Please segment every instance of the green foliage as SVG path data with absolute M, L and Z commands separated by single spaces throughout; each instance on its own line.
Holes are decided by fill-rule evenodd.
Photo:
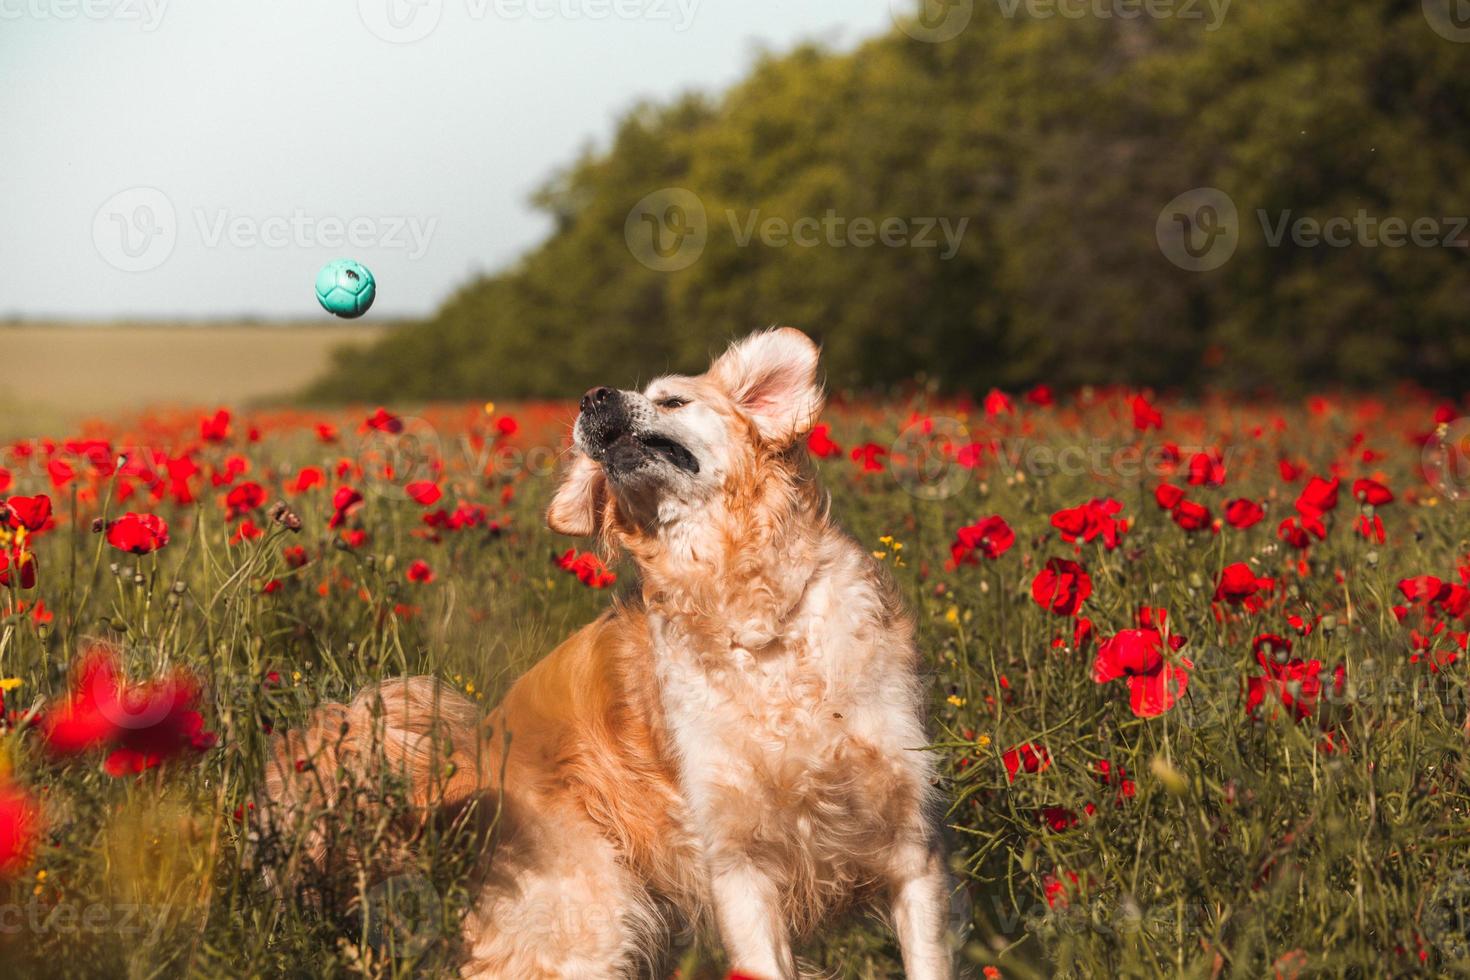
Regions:
M 1449 388 L 1470 364 L 1470 337 L 1460 327 L 1469 296 L 1459 248 L 1269 245 L 1262 227 L 1282 218 L 1435 218 L 1464 214 L 1470 181 L 1470 48 L 1435 35 L 1417 3 L 1238 0 L 1211 31 L 1207 20 L 1027 17 L 1024 3 L 1008 18 L 1000 4 L 977 3 L 969 29 L 948 43 L 924 43 L 896 30 L 845 54 L 809 47 L 759 60 L 746 80 L 718 98 L 689 97 L 629 112 L 605 152 L 590 152 L 547 184 L 535 201 L 555 218 L 554 234 L 514 268 L 468 285 L 427 322 L 408 325 L 370 349 L 345 353 L 308 394 L 321 400 L 568 394 L 595 383 L 629 384 L 656 371 L 700 368 L 711 350 L 757 326 L 787 322 L 823 339 L 831 378 L 839 385 L 888 385 L 924 374 L 950 391 L 1121 380 L 1163 386 L 1209 383 L 1247 389 L 1409 378 Z M 842 218 L 969 219 L 957 253 L 945 261 L 942 248 L 739 243 L 750 217 L 820 220 L 831 211 Z M 1154 237 L 1159 214 L 1176 195 L 1201 186 L 1223 189 L 1239 208 L 1239 250 L 1222 268 L 1200 274 L 1171 265 Z M 624 238 L 624 221 L 639 200 L 666 187 L 693 191 L 707 213 L 708 245 L 683 271 L 655 272 L 636 261 Z

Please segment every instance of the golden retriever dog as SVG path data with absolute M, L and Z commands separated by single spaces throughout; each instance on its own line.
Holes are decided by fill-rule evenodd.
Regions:
M 816 345 L 795 329 L 752 334 L 719 357 L 702 377 L 660 377 L 640 392 L 597 387 L 584 396 L 574 431 L 574 458 L 548 509 L 549 527 L 568 536 L 595 536 L 634 559 L 641 577 L 641 599 L 620 603 L 557 648 L 516 683 L 498 708 L 482 721 L 472 703 L 428 677 L 386 682 L 363 692 L 351 706 L 325 705 L 308 728 L 279 739 L 267 782 L 267 806 L 293 813 L 332 803 L 336 792 L 321 776 L 384 763 L 398 768 L 425 812 L 479 798 L 498 815 L 492 866 L 463 928 L 463 976 L 506 978 L 612 978 L 656 971 L 680 929 L 715 927 L 734 971 L 774 980 L 797 976 L 793 947 L 843 910 L 874 906 L 892 922 L 910 980 L 952 977 L 948 886 L 940 839 L 913 627 L 892 581 L 867 550 L 833 524 L 803 441 L 823 406 Z M 307 856 L 321 861 L 325 845 L 313 839 Z

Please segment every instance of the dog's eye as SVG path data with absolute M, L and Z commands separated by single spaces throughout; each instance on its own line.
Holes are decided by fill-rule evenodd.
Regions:
M 678 409 L 688 404 L 688 400 L 677 397 L 669 397 L 658 400 L 655 404 L 661 408 L 672 409 Z

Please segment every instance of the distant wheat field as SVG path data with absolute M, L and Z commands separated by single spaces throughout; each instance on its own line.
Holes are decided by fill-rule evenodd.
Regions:
M 224 323 L 194 324 L 29 324 L 0 326 L 5 370 L 0 375 L 0 438 L 60 430 L 88 417 L 125 416 L 146 407 L 181 405 L 248 404 L 281 399 L 300 389 L 328 364 L 331 351 L 339 346 L 367 344 L 382 333 L 384 326 Z

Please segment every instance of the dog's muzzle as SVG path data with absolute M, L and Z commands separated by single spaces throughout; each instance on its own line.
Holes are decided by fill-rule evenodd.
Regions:
M 687 448 L 670 438 L 647 430 L 648 420 L 636 418 L 624 395 L 615 389 L 600 386 L 589 390 L 581 399 L 577 429 L 586 453 L 613 475 L 632 472 L 660 459 L 688 473 L 699 473 L 699 462 Z

